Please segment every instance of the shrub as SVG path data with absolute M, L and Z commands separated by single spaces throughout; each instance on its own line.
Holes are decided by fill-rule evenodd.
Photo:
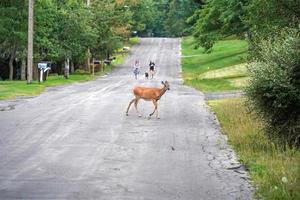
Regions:
M 90 73 L 89 72 L 82 69 L 78 69 L 72 74 L 81 75 L 89 75 Z
M 274 38 L 260 42 L 257 49 L 259 49 L 257 58 L 253 63 L 249 65 L 250 77 L 249 85 L 246 89 L 246 95 L 248 96 L 250 108 L 256 110 L 265 122 L 266 126 L 266 133 L 271 137 L 276 139 L 281 142 L 287 143 L 291 145 L 300 146 L 300 36 L 299 32 L 288 30 L 290 31 L 285 31 Z

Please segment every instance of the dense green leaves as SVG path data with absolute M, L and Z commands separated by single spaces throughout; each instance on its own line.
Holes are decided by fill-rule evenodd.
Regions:
M 292 145 L 300 146 L 300 80 L 300 50 L 300 38 L 299 34 L 300 30 L 300 1 L 290 0 L 206 0 L 200 9 L 198 9 L 187 21 L 193 24 L 193 33 L 197 41 L 196 47 L 201 45 L 209 52 L 216 41 L 231 36 L 247 37 L 249 44 L 250 55 L 251 62 L 250 66 L 251 75 L 249 85 L 246 90 L 250 105 L 262 118 L 266 123 L 266 132 L 271 136 Z
M 84 64 L 87 58 L 91 56 L 97 58 L 103 59 L 108 56 L 121 47 L 123 42 L 133 35 L 148 36 L 170 36 L 179 37 L 188 33 L 192 24 L 187 22 L 186 19 L 191 16 L 202 1 L 186 0 L 91 0 L 90 6 L 87 6 L 86 0 L 41 0 L 35 1 L 34 12 L 34 63 L 44 60 L 55 62 L 59 67 L 67 58 L 78 66 Z M 7 63 L 9 59 L 11 80 L 13 76 L 13 69 L 20 65 L 20 60 L 26 60 L 27 40 L 28 1 L 20 0 L 5 0 L 0 2 L 0 59 Z M 92 55 L 87 53 L 89 48 Z
M 193 29 L 193 33 L 198 42 L 198 46 L 202 46 L 209 50 L 216 41 L 227 37 L 233 35 L 241 37 L 245 37 L 247 35 L 251 42 L 256 40 L 262 40 L 277 35 L 278 31 L 284 28 L 299 28 L 300 16 L 300 1 L 290 0 L 206 0 L 201 8 L 194 13 L 194 15 L 187 20 L 194 24 Z
M 300 36 L 299 32 L 290 30 L 280 34 L 274 38 L 265 41 L 260 44 L 259 59 L 258 59 L 250 65 L 251 76 L 250 83 L 246 91 L 250 102 L 250 106 L 258 112 L 266 122 L 267 126 L 267 132 L 270 136 L 274 137 L 293 145 L 300 145 L 300 61 Z
M 15 0 L 13 1 L 5 0 L 0 2 L 0 58 L 9 59 L 9 69 L 10 67 L 9 79 L 12 80 L 13 78 L 13 63 L 15 59 L 22 59 L 25 55 L 26 44 L 27 38 L 27 23 L 26 18 L 27 20 L 27 14 L 24 9 L 25 9 L 26 5 L 23 0 Z
M 122 45 L 122 41 L 126 40 L 130 37 L 133 20 L 133 14 L 131 10 L 126 8 L 136 4 L 134 0 L 123 1 L 119 0 L 93 0 L 89 7 L 85 0 L 40 0 L 35 2 L 34 13 L 34 62 L 36 63 L 42 60 L 51 61 L 59 65 L 68 59 L 78 64 L 83 65 L 87 57 L 87 50 L 91 49 L 92 56 L 102 58 L 109 55 Z M 20 0 L 6 0 L 0 2 L 0 59 L 3 61 L 9 60 L 11 80 L 14 74 L 13 69 L 17 69 L 14 65 L 18 65 L 21 59 L 26 58 L 27 38 L 28 1 Z
M 207 0 L 203 6 L 188 20 L 192 21 L 196 21 L 193 32 L 198 42 L 197 46 L 202 46 L 209 50 L 210 50 L 215 42 L 220 39 L 232 35 L 244 36 L 243 35 L 247 29 L 242 20 L 245 15 L 245 8 L 248 4 L 248 0 Z
M 165 23 L 165 27 L 166 31 L 169 36 L 176 36 L 176 37 L 184 35 L 185 31 L 189 28 L 189 24 L 187 22 L 187 18 L 191 16 L 197 8 L 199 6 L 194 1 L 190 0 L 172 0 L 169 5 L 169 9 L 167 13 L 167 17 Z

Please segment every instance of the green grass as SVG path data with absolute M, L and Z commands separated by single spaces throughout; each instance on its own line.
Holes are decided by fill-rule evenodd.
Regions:
M 236 77 L 221 78 L 209 79 L 200 79 L 196 78 L 190 79 L 185 80 L 185 84 L 189 85 L 195 88 L 204 92 L 209 92 L 228 91 L 238 90 L 241 89 L 247 82 L 248 78 L 244 77 L 240 77 L 238 76 Z
M 263 134 L 262 129 L 264 124 L 253 114 L 249 114 L 245 108 L 243 98 L 236 98 L 234 99 L 213 100 L 208 103 L 216 113 L 222 127 L 223 132 L 228 135 L 229 141 L 238 154 L 241 160 L 247 167 L 254 183 L 257 187 L 257 196 L 262 199 L 279 200 L 293 200 L 300 199 L 300 154 L 299 150 L 291 149 L 288 147 L 285 149 L 278 147 Z
M 118 65 L 124 63 L 128 55 L 128 53 L 124 52 L 120 52 L 116 54 L 116 59 L 112 61 L 113 66 L 114 65 Z
M 220 69 L 213 70 L 203 73 L 199 75 L 199 78 L 205 79 L 222 78 L 238 77 L 244 77 L 248 76 L 248 71 L 246 65 L 247 64 L 241 63 L 243 64 L 234 65 L 229 67 L 225 67 Z
M 43 92 L 44 92 L 45 88 L 47 87 L 51 87 L 55 86 L 75 83 L 88 81 L 95 80 L 96 77 L 97 76 L 100 76 L 108 72 L 112 71 L 115 66 L 113 65 L 109 65 L 111 66 L 106 66 L 104 71 L 100 71 L 94 74 L 97 75 L 95 76 L 90 75 L 92 74 L 70 74 L 69 79 L 65 79 L 62 75 L 53 75 L 55 76 L 50 75 L 45 82 L 41 83 L 37 81 L 33 81 L 33 83 L 31 84 L 27 84 L 26 81 L 0 81 L 0 100 L 9 99 L 13 99 L 20 96 L 32 96 L 37 95 Z
M 121 48 L 121 50 L 120 48 L 116 54 L 116 60 L 113 61 L 113 65 L 118 65 L 124 63 L 127 57 L 129 52 L 127 50 L 123 50 L 123 48 Z M 138 37 L 134 37 L 130 38 L 127 42 L 125 42 L 124 46 L 132 47 L 134 45 L 138 44 L 140 42 L 140 38 Z
M 0 81 L 0 100 L 9 99 L 13 99 L 19 96 L 32 96 L 37 95 L 41 93 L 45 90 L 46 87 L 51 87 L 61 85 L 74 83 L 78 82 L 82 82 L 94 80 L 96 77 L 104 74 L 110 71 L 115 67 L 113 66 L 106 66 L 104 72 L 98 72 L 93 76 L 89 74 L 73 74 L 69 76 L 69 79 L 65 79 L 62 75 L 49 76 L 45 82 L 41 83 L 37 81 L 33 81 L 33 83 L 31 84 L 27 84 L 26 81 Z
M 45 91 L 45 88 L 48 87 L 61 85 L 87 81 L 94 80 L 96 77 L 83 71 L 85 73 L 75 73 L 70 75 L 69 79 L 65 79 L 62 75 L 49 76 L 46 82 L 40 83 L 37 81 L 35 81 L 31 84 L 26 84 L 26 81 L 0 81 L 0 100 L 11 99 L 21 96 L 32 96 L 37 95 Z M 116 53 L 116 60 L 113 61 L 111 65 L 105 66 L 104 71 L 100 71 L 95 73 L 96 76 L 100 76 L 108 72 L 112 71 L 114 67 L 124 62 L 127 56 L 128 56 L 128 52 Z M 127 45 L 131 46 L 136 44 L 140 42 L 140 38 L 134 37 L 135 38 L 130 38 Z
M 204 48 L 194 49 L 195 42 L 192 37 L 185 37 L 182 42 L 182 49 L 183 57 L 182 59 L 183 75 L 186 84 L 206 92 L 213 91 L 218 91 L 239 90 L 247 84 L 247 69 L 245 65 L 247 54 L 248 44 L 245 40 L 229 39 L 217 42 L 212 49 L 212 52 L 208 54 L 204 52 Z
M 16 97 L 17 96 L 31 96 L 39 94 L 44 91 L 45 86 L 39 84 L 35 82 L 33 84 L 27 85 L 25 81 L 0 81 L 0 100 L 7 99 L 12 99 Z
M 140 42 L 140 38 L 138 37 L 133 37 L 129 39 L 129 46 L 132 46 L 139 43 Z
M 46 87 L 61 85 L 73 83 L 87 81 L 92 80 L 96 77 L 94 77 L 90 75 L 81 75 L 78 74 L 74 75 L 70 75 L 69 79 L 64 79 L 64 77 L 62 76 L 49 76 L 47 80 L 48 81 L 46 81 L 42 83 L 35 81 L 31 84 L 26 84 L 26 81 L 0 81 L 0 98 L 1 100 L 6 99 L 13 99 L 19 96 L 30 96 L 37 95 L 41 93 L 45 90 Z

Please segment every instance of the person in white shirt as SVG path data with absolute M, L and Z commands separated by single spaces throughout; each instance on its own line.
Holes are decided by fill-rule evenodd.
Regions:
M 134 67 L 133 71 L 135 78 L 136 80 L 137 78 L 137 77 L 140 71 L 140 65 L 139 60 L 135 60 L 134 66 L 133 69 Z

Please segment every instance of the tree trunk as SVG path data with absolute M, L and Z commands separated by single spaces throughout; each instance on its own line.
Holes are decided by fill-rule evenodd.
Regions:
M 9 62 L 9 80 L 13 80 L 13 64 L 14 58 L 15 57 L 11 56 Z
M 94 77 L 95 65 L 94 63 L 95 61 L 93 57 L 92 64 L 92 74 Z
M 75 72 L 74 63 L 72 60 L 70 63 L 70 70 L 71 74 Z
M 89 72 L 90 72 L 90 58 L 91 52 L 90 54 L 90 49 L 88 49 L 87 52 L 87 56 L 86 65 L 86 69 L 85 70 Z
M 69 65 L 70 67 L 69 63 L 69 59 L 68 57 L 65 61 L 65 65 L 64 74 L 65 79 L 68 79 L 69 77 L 69 72 L 70 68 Z
M 25 58 L 22 58 L 22 59 L 21 63 L 22 61 L 21 66 L 21 80 L 26 80 L 26 62 Z
M 28 24 L 28 51 L 27 74 L 27 83 L 31 83 L 32 82 L 33 70 L 33 27 L 34 21 L 33 23 L 34 5 L 34 0 L 29 0 L 29 7 Z

